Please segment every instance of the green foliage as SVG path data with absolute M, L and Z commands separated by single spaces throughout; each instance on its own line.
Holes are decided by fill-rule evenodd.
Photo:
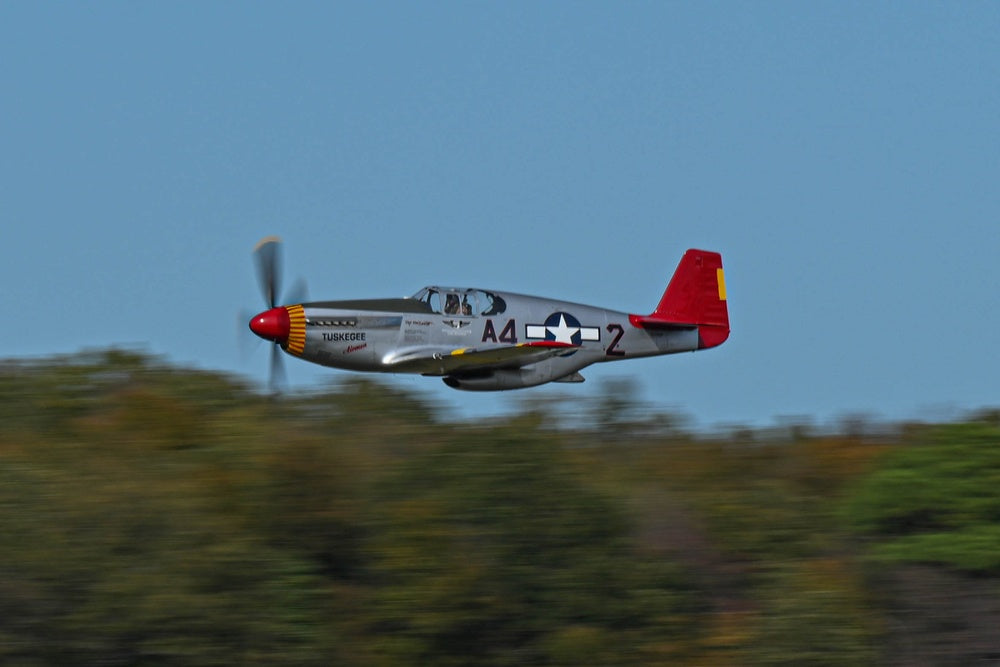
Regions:
M 0 484 L 4 531 L 0 540 L 3 582 L 19 587 L 18 602 L 32 612 L 28 618 L 4 616 L 0 629 L 17 637 L 17 642 L 0 644 L 0 656 L 10 662 L 35 657 L 51 664 L 162 662 L 168 664 L 204 664 L 261 663 L 293 657 L 304 664 L 312 651 L 298 616 L 321 606 L 316 594 L 318 583 L 307 562 L 258 544 L 254 536 L 240 529 L 238 518 L 217 509 L 209 491 L 185 482 L 192 469 L 186 466 L 170 471 L 171 461 L 151 459 L 141 466 L 105 455 L 96 461 L 71 463 L 83 448 L 77 442 L 56 458 L 52 449 L 43 453 L 51 460 L 34 463 L 5 451 Z M 45 444 L 28 442 L 36 452 Z
M 875 624 L 861 590 L 860 581 L 840 563 L 827 558 L 797 563 L 777 573 L 760 586 L 762 610 L 753 641 L 748 643 L 746 661 L 756 665 L 800 665 L 849 666 L 874 663 L 877 656 Z
M 845 508 L 847 519 L 856 531 L 875 542 L 874 554 L 895 561 L 941 563 L 972 572 L 1000 572 L 1000 428 L 982 423 L 941 427 L 928 432 L 920 444 L 892 451 L 876 471 L 860 482 Z
M 372 542 L 373 575 L 382 585 L 374 606 L 374 625 L 387 631 L 381 647 L 394 660 L 433 664 L 579 664 L 582 658 L 599 665 L 622 661 L 627 649 L 641 652 L 653 638 L 676 637 L 694 629 L 680 618 L 688 588 L 674 566 L 636 557 L 629 546 L 624 518 L 612 501 L 591 490 L 555 442 L 530 428 L 509 427 L 490 431 L 474 431 L 409 462 L 380 485 L 376 518 L 379 538 Z
M 916 645 L 904 628 L 920 627 L 928 646 L 949 628 L 963 628 L 951 660 L 956 664 L 992 654 L 996 623 L 979 610 L 997 608 L 1000 501 L 1000 441 L 994 412 L 984 412 L 970 424 L 909 430 L 875 445 L 859 437 L 818 436 L 801 429 L 776 440 L 763 432 L 710 440 L 682 430 L 678 419 L 653 417 L 644 407 L 601 399 L 604 412 L 553 414 L 566 406 L 528 403 L 522 413 L 483 427 L 445 417 L 426 399 L 365 379 L 351 379 L 322 392 L 273 400 L 256 395 L 241 381 L 212 372 L 178 369 L 139 352 L 111 350 L 0 366 L 0 658 L 3 664 L 275 664 L 424 665 L 861 664 L 884 661 L 894 647 Z M 895 616 L 932 592 L 928 580 L 964 586 L 963 603 L 922 624 L 893 623 Z M 912 575 L 908 562 L 939 563 L 978 574 L 971 584 L 959 571 L 938 579 Z M 610 385 L 610 395 L 627 397 L 627 386 Z

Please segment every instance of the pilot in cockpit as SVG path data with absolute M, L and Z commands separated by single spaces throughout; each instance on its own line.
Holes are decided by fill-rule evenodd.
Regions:
M 445 309 L 444 307 L 445 314 L 459 314 L 459 299 L 457 294 L 447 294 L 446 296 Z

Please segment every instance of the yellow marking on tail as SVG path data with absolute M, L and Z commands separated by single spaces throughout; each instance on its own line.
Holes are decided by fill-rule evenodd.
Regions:
M 719 267 L 721 268 L 717 268 L 717 280 L 718 286 L 719 300 L 724 301 L 726 300 L 726 289 L 723 268 Z

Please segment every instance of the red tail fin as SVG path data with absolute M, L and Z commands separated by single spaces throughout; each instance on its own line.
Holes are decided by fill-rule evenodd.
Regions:
M 716 346 L 727 340 L 730 331 L 721 254 L 714 252 L 692 249 L 687 251 L 681 260 L 665 292 L 654 312 L 648 316 L 630 315 L 630 322 L 636 327 L 656 329 L 698 328 L 701 349 Z

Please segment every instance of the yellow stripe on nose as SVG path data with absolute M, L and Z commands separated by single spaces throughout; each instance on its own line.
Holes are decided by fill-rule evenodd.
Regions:
M 290 325 L 289 334 L 286 349 L 288 352 L 296 355 L 301 355 L 304 350 L 306 335 L 306 320 L 303 306 L 299 305 L 286 306 L 289 315 Z
M 726 300 L 726 289 L 723 269 L 721 267 L 717 269 L 717 277 L 719 300 L 724 301 Z

